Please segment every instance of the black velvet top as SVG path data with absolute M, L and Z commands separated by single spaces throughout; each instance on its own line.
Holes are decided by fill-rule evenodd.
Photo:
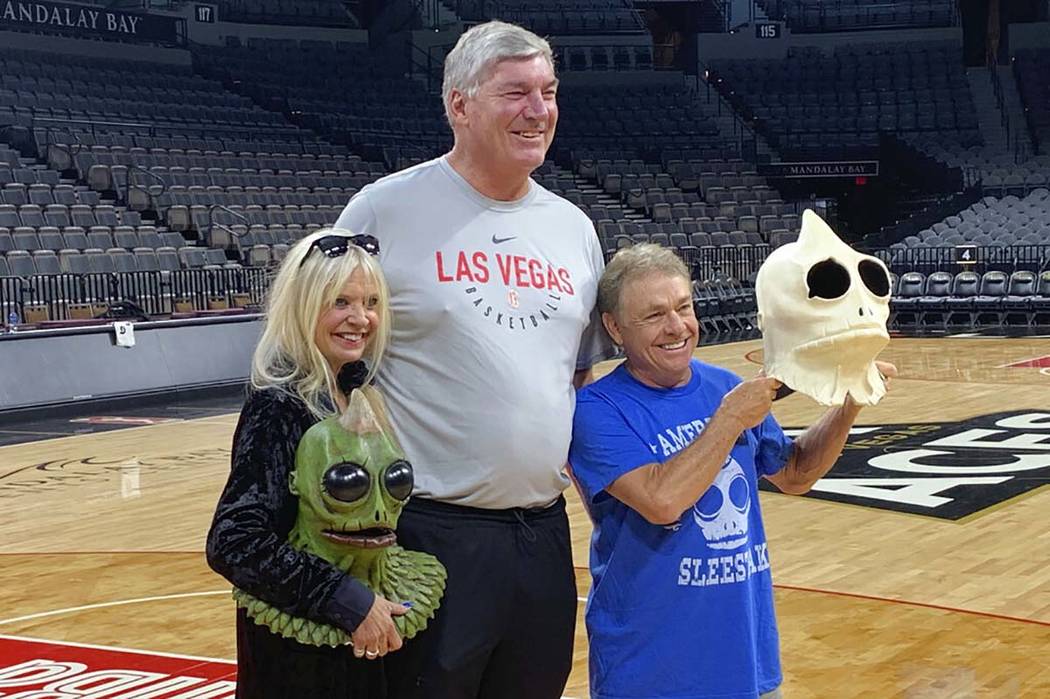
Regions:
M 241 412 L 233 443 L 231 473 L 219 501 L 208 536 L 206 550 L 209 565 L 235 586 L 289 614 L 335 625 L 351 632 L 362 622 L 374 600 L 374 593 L 361 583 L 321 558 L 293 548 L 288 544 L 288 535 L 296 520 L 298 500 L 289 490 L 289 475 L 294 469 L 295 452 L 302 436 L 317 420 L 297 397 L 273 388 L 251 392 Z

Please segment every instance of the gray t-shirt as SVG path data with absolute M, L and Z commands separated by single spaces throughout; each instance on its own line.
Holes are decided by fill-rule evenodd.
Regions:
M 416 494 L 449 503 L 494 509 L 543 506 L 553 501 L 569 483 L 564 472 L 575 404 L 574 373 L 614 354 L 595 308 L 597 282 L 603 269 L 603 258 L 592 223 L 578 208 L 532 181 L 527 196 L 509 203 L 481 196 L 443 157 L 391 175 L 363 188 L 349 203 L 335 226 L 355 232 L 372 234 L 380 240 L 380 261 L 391 291 L 392 339 L 378 376 L 395 428 L 416 474 Z

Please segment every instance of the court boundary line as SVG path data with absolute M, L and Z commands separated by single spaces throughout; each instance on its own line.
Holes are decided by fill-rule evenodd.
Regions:
M 169 550 L 155 549 L 145 550 L 126 549 L 122 550 L 67 551 L 44 551 L 40 550 L 23 552 L 9 551 L 0 551 L 0 557 L 7 556 L 64 556 L 68 555 L 81 556 L 130 555 L 142 554 L 147 555 L 169 554 L 190 555 L 205 555 L 199 550 Z
M 52 610 L 14 617 L 6 619 L 0 619 L 0 626 L 37 619 L 99 609 L 143 603 L 198 597 L 226 595 L 232 595 L 232 589 L 183 593 L 111 601 Z M 577 602 L 586 602 L 588 598 L 577 596 Z
M 110 646 L 41 638 L 34 637 L 0 634 L 0 639 L 19 641 L 27 641 L 55 645 L 62 645 L 95 650 L 103 650 L 123 652 L 141 655 L 150 655 L 169 658 L 191 660 L 236 665 L 236 660 L 158 651 L 151 651 L 114 646 Z
M 940 611 L 968 614 L 998 620 L 1024 623 L 1050 627 L 1050 621 L 1026 618 L 949 606 L 865 594 L 785 584 L 775 583 L 774 588 L 860 599 L 932 609 Z
M 779 583 L 774 583 L 773 588 L 838 596 L 926 608 L 949 612 L 973 615 L 1004 621 L 1010 621 L 1033 624 L 1041 626 L 1050 626 L 1050 621 L 1013 616 L 958 607 L 859 593 Z M 192 592 L 113 601 L 47 611 L 0 620 L 0 625 L 4 625 L 36 619 L 98 609 L 167 600 L 231 594 L 231 590 L 227 590 Z M 587 603 L 588 597 L 577 596 L 577 603 Z M 585 570 L 581 567 L 574 566 L 574 570 Z
M 218 591 L 210 591 L 173 594 L 97 603 L 93 604 L 47 611 L 5 619 L 0 619 L 0 625 L 4 625 L 46 617 L 127 605 L 196 597 L 211 596 L 216 596 L 221 594 L 232 595 L 232 589 Z

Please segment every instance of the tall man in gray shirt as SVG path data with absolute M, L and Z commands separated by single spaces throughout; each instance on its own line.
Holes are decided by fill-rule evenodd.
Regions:
M 563 493 L 576 387 L 588 381 L 591 365 L 614 354 L 595 311 L 597 281 L 603 269 L 602 253 L 591 222 L 579 209 L 530 180 L 530 174 L 543 162 L 557 123 L 556 80 L 549 43 L 521 27 L 492 21 L 466 31 L 446 60 L 443 97 L 455 144 L 447 155 L 382 179 L 356 194 L 338 220 L 337 227 L 378 236 L 394 319 L 390 346 L 378 379 L 400 438 L 416 473 L 416 491 L 399 521 L 399 544 L 435 554 L 449 570 L 448 587 L 436 619 L 426 632 L 386 658 L 392 697 L 535 699 L 559 698 L 569 673 L 576 614 L 576 593 Z

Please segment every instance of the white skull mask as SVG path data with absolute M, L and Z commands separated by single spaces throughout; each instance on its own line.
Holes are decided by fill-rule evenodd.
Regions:
M 759 269 L 756 281 L 759 326 L 763 333 L 765 374 L 825 405 L 842 405 L 848 393 L 859 405 L 875 405 L 885 393 L 884 381 L 874 363 L 875 358 L 889 340 L 886 325 L 889 312 L 890 287 L 888 270 L 880 259 L 858 253 L 843 242 L 819 216 L 807 209 L 803 212 L 801 230 L 798 240 L 774 250 Z
M 730 457 L 721 470 L 708 490 L 693 508 L 693 517 L 711 548 L 727 550 L 738 548 L 747 542 L 748 519 L 751 503 L 750 487 L 739 463 Z

